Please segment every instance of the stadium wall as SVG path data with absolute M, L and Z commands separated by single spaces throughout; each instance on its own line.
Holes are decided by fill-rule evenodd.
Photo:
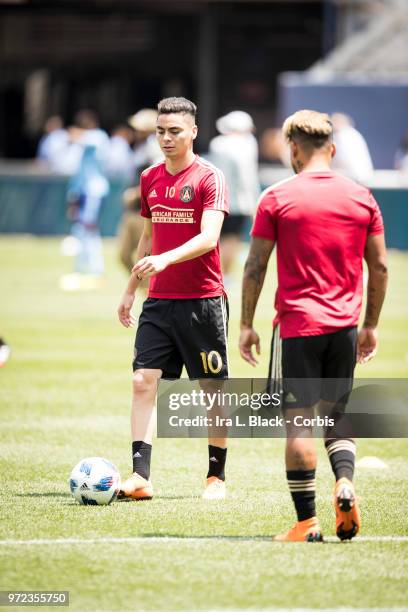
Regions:
M 63 177 L 28 175 L 0 175 L 0 233 L 9 234 L 27 233 L 40 236 L 44 235 L 67 235 L 70 230 L 70 223 L 66 216 L 66 192 L 68 179 Z M 408 250 L 408 188 L 374 188 L 373 192 L 380 205 L 385 223 L 387 243 L 388 247 Z M 103 236 L 112 236 L 116 235 L 123 209 L 121 197 L 124 185 L 120 182 L 111 181 L 111 191 L 104 204 L 101 215 L 101 232 Z
M 279 75 L 278 98 L 279 118 L 281 122 L 289 115 L 302 108 L 308 108 L 323 112 L 342 112 L 352 116 L 356 127 L 366 139 L 376 169 L 390 169 L 394 167 L 394 158 L 402 138 L 408 132 L 408 80 L 376 81 L 355 76 L 334 75 L 323 80 L 300 73 L 290 72 Z

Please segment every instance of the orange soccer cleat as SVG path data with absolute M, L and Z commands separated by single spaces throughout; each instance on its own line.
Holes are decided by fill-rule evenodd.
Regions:
M 336 513 L 336 535 L 342 540 L 352 539 L 358 532 L 361 526 L 361 519 L 353 483 L 344 477 L 336 481 L 334 496 L 334 505 Z
M 141 476 L 135 472 L 131 476 L 121 483 L 120 490 L 118 495 L 118 499 L 130 498 L 136 500 L 148 500 L 152 499 L 153 495 L 153 488 L 152 483 Z
M 206 485 L 205 489 L 202 495 L 202 499 L 209 500 L 220 500 L 225 498 L 226 494 L 226 489 L 225 482 L 214 476 L 210 476 L 212 477 L 207 478 Z
M 283 542 L 323 542 L 323 537 L 317 516 L 302 521 L 298 521 L 290 530 L 283 534 L 278 535 L 274 537 L 274 541 Z

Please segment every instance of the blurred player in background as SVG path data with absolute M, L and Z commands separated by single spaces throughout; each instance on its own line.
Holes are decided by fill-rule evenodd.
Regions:
M 372 178 L 374 169 L 369 149 L 366 141 L 362 134 L 354 127 L 353 119 L 348 115 L 341 113 L 334 113 L 331 118 L 333 129 L 334 140 L 336 147 L 336 155 L 333 161 L 333 168 L 352 179 L 364 184 L 368 184 Z
M 44 127 L 44 133 L 39 142 L 37 150 L 37 159 L 45 164 L 52 172 L 59 172 L 61 169 L 61 163 L 65 152 L 69 144 L 69 136 L 68 131 L 64 128 L 63 119 L 59 116 L 51 116 L 46 120 Z
M 396 170 L 398 170 L 404 173 L 408 173 L 408 131 L 402 139 L 399 147 L 395 155 L 394 165 Z
M 73 125 L 68 128 L 70 140 L 68 145 L 61 156 L 60 165 L 60 172 L 65 174 L 72 175 L 80 171 L 80 167 L 83 157 L 84 151 L 86 147 L 95 147 L 95 157 L 101 169 L 105 171 L 110 149 L 110 140 L 108 134 L 101 128 L 98 115 L 92 109 L 81 109 L 75 115 Z
M 136 263 L 137 249 L 140 239 L 143 233 L 144 224 L 144 220 L 141 214 L 141 195 L 140 186 L 126 188 L 123 196 L 124 212 L 119 232 L 119 258 L 126 270 L 131 274 L 134 264 Z M 137 287 L 147 293 L 148 283 L 148 279 L 143 279 Z
M 230 214 L 223 225 L 221 236 L 221 253 L 222 265 L 225 281 L 228 282 L 241 244 L 241 237 L 248 219 L 252 219 L 260 192 L 260 186 L 258 172 L 258 146 L 257 141 L 253 133 L 255 128 L 252 118 L 249 114 L 243 111 L 233 111 L 215 121 L 219 135 L 212 139 L 209 146 L 209 152 L 230 160 L 236 165 L 237 175 L 235 187 L 237 194 L 237 198 L 231 198 Z
M 99 225 L 101 209 L 104 199 L 109 194 L 109 185 L 98 157 L 97 147 L 90 145 L 85 145 L 79 168 L 68 184 L 68 215 L 73 222 L 72 229 L 72 235 L 78 240 L 79 248 L 75 263 L 75 273 L 98 276 L 103 275 L 104 269 L 103 251 Z
M 134 155 L 132 147 L 135 140 L 135 132 L 129 125 L 118 125 L 111 132 L 109 151 L 105 167 L 108 175 L 117 179 L 122 179 L 128 186 L 133 181 L 135 172 Z
M 85 289 L 95 289 L 100 286 L 104 269 L 104 263 L 102 243 L 100 232 L 100 215 L 104 201 L 110 190 L 110 186 L 106 176 L 106 165 L 108 160 L 110 148 L 110 141 L 106 132 L 100 128 L 98 116 L 91 110 L 84 109 L 77 112 L 75 116 L 74 125 L 69 128 L 70 138 L 70 143 L 63 157 L 66 174 L 73 174 L 69 181 L 67 192 L 68 216 L 72 223 L 71 234 L 70 238 L 75 240 L 75 273 L 63 275 L 60 280 L 60 285 L 63 290 L 70 291 Z
M 228 309 L 222 278 L 219 251 L 219 236 L 228 205 L 224 178 L 220 170 L 193 153 L 193 143 L 197 133 L 195 121 L 196 107 L 190 100 L 179 97 L 164 99 L 159 103 L 156 132 L 165 160 L 146 169 L 141 176 L 141 211 L 144 218 L 144 227 L 137 251 L 137 261 L 118 309 L 119 320 L 127 328 L 135 323 L 131 312 L 136 290 L 143 278 L 150 278 L 149 297 L 144 303 L 137 330 L 133 366 L 132 441 L 133 473 L 122 485 L 122 496 L 137 499 L 149 499 L 154 495 L 150 478 L 150 464 L 155 415 L 157 383 L 160 378 L 178 379 L 184 364 L 191 379 L 200 379 L 202 386 L 228 377 L 227 346 L 227 331 Z M 209 437 L 209 468 L 203 498 L 218 499 L 225 497 L 225 466 L 227 441 L 225 437 Z
M 139 179 L 140 173 L 149 166 L 159 161 L 163 161 L 163 154 L 157 141 L 156 136 L 156 131 L 157 111 L 149 108 L 143 108 L 127 119 L 129 124 L 135 132 L 136 135 L 134 149 L 134 164 L 136 169 L 137 179 Z
M 277 243 L 278 285 L 276 299 L 277 317 L 271 352 L 271 377 L 283 377 L 283 410 L 287 419 L 294 415 L 313 416 L 313 408 L 320 399 L 325 409 L 333 409 L 333 403 L 347 395 L 352 389 L 355 362 L 364 363 L 375 355 L 377 348 L 377 326 L 387 284 L 386 254 L 382 218 L 376 201 L 368 190 L 331 170 L 331 160 L 335 153 L 332 125 L 328 115 L 304 109 L 289 117 L 283 125 L 284 136 L 290 144 L 291 162 L 296 175 L 265 190 L 261 196 L 252 232 L 252 242 L 245 268 L 243 286 L 240 346 L 241 356 L 253 366 L 257 363 L 252 353 L 252 345 L 260 352 L 260 339 L 253 327 L 254 314 L 273 246 Z M 315 506 L 315 482 L 316 456 L 312 427 L 292 427 L 290 423 L 287 428 L 286 465 L 288 483 L 299 521 L 286 533 L 275 538 L 280 541 L 321 541 L 322 537 Z M 325 437 L 325 445 L 336 480 L 334 498 L 336 513 L 336 533 L 340 539 L 351 539 L 360 529 L 360 518 L 353 483 L 355 456 L 355 440 Z M 363 292 L 363 256 L 367 262 L 369 274 L 367 307 L 362 328 L 357 331 Z M 332 379 L 320 381 L 312 383 L 310 379 Z

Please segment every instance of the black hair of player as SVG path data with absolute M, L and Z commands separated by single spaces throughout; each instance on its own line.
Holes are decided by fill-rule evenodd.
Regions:
M 186 114 L 190 114 L 194 118 L 196 117 L 197 107 L 194 103 L 187 99 L 183 97 L 170 97 L 162 99 L 157 106 L 158 115 L 165 114 L 179 113 Z

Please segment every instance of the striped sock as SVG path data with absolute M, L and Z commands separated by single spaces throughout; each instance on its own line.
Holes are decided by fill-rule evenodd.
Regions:
M 310 518 L 316 516 L 315 497 L 316 486 L 315 475 L 315 469 L 311 470 L 301 471 L 295 471 L 291 470 L 286 472 L 289 489 L 294 503 L 298 519 L 299 522 Z
M 325 441 L 325 445 L 326 449 L 336 481 L 343 477 L 345 477 L 351 481 L 353 480 L 356 451 L 356 446 L 353 440 L 349 439 L 330 439 Z

